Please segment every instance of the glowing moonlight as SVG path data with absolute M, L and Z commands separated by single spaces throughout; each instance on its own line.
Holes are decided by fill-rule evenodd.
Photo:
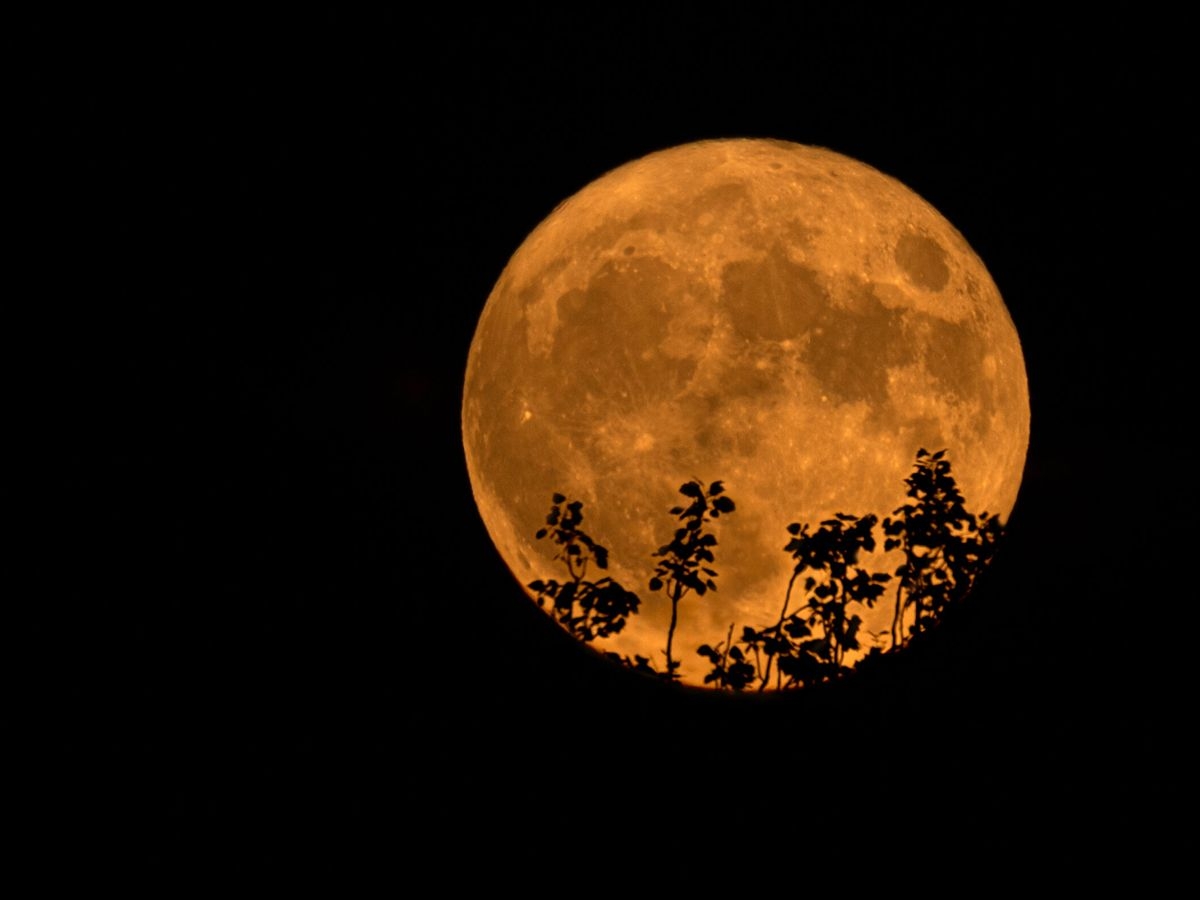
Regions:
M 905 186 L 868 166 L 825 149 L 767 140 L 715 140 L 659 151 L 606 174 L 557 207 L 517 249 L 486 302 L 469 354 L 461 416 L 467 465 L 479 511 L 500 553 L 521 583 L 567 575 L 552 540 L 536 540 L 556 491 L 583 502 L 584 530 L 610 551 L 609 575 L 642 598 L 624 630 L 592 646 L 662 666 L 672 602 L 647 588 L 656 561 L 650 554 L 670 539 L 679 522 L 666 511 L 679 503 L 682 482 L 722 480 L 738 511 L 713 523 L 718 591 L 683 598 L 673 642 L 683 682 L 699 684 L 711 666 L 695 649 L 724 640 L 731 626 L 771 624 L 778 616 L 794 562 L 783 550 L 789 522 L 817 523 L 838 513 L 888 515 L 901 504 L 918 449 L 945 450 L 969 510 L 1008 517 L 1016 499 L 1029 438 L 1027 381 L 1017 333 L 991 277 L 964 239 L 940 214 Z M 885 600 L 863 619 L 863 647 L 890 647 L 891 602 Z M 871 571 L 890 571 L 896 563 L 889 557 Z

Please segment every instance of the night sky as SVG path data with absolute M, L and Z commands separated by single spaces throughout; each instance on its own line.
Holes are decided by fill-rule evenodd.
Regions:
M 885 843 L 905 821 L 928 822 L 942 843 L 998 866 L 1062 855 L 1061 835 L 1080 834 L 1088 855 L 1130 844 L 1153 857 L 1161 814 L 1179 801 L 1177 665 L 1190 654 L 1189 518 L 1198 498 L 1180 433 L 1194 405 L 1180 350 L 1189 321 L 1194 143 L 1184 142 L 1186 79 L 1170 29 L 1116 20 L 1054 23 L 1016 14 L 776 14 L 714 22 L 683 8 L 515 20 L 436 13 L 363 20 L 334 15 L 292 22 L 42 23 L 27 36 L 46 52 L 26 76 L 34 152 L 53 192 L 43 232 L 80 251 L 52 271 L 41 306 L 51 321 L 36 391 L 17 390 L 16 412 L 66 435 L 38 454 L 53 474 L 12 487 L 14 564 L 39 560 L 6 629 L 19 731 L 50 769 L 42 811 L 96 835 L 121 825 L 148 860 L 194 850 L 202 833 L 217 858 L 248 853 L 286 863 L 297 835 L 338 859 L 338 848 L 418 855 L 452 846 L 499 848 L 507 859 L 615 869 L 661 845 L 682 869 L 698 846 L 722 848 L 731 862 L 774 849 Z M 604 172 L 644 154 L 694 139 L 765 136 L 824 146 L 868 163 L 913 188 L 956 226 L 990 269 L 1023 340 L 1033 428 L 1024 484 L 999 561 L 937 640 L 875 676 L 765 703 L 670 690 L 611 670 L 574 644 L 527 600 L 492 547 L 472 502 L 458 430 L 463 371 L 477 316 L 509 255 L 555 205 Z M 10 360 L 31 358 L 17 331 Z

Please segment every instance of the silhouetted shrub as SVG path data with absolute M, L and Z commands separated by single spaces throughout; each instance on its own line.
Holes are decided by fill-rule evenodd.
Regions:
M 567 581 L 537 580 L 527 585 L 535 594 L 539 606 L 546 609 L 574 636 L 587 643 L 619 633 L 624 627 L 629 616 L 638 612 L 640 598 L 609 577 L 603 577 L 594 581 L 586 578 L 590 566 L 605 571 L 608 566 L 608 551 L 580 528 L 583 518 L 581 501 L 567 502 L 565 495 L 555 493 L 552 497 L 552 508 L 546 519 L 546 526 L 535 533 L 538 540 L 548 537 L 561 548 L 555 557 L 563 562 L 568 576 Z

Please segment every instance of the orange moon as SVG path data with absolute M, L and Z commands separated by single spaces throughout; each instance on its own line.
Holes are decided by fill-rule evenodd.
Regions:
M 695 648 L 724 640 L 731 625 L 766 625 L 777 618 L 794 561 L 783 552 L 789 522 L 817 523 L 838 513 L 889 515 L 902 501 L 917 450 L 946 450 L 968 509 L 1008 517 L 1017 498 L 1029 439 L 1030 415 L 1024 361 L 1016 329 L 991 276 L 961 234 L 930 205 L 894 178 L 828 149 L 770 140 L 732 139 L 697 142 L 657 152 L 608 172 L 557 207 L 517 249 L 487 299 L 468 355 L 461 425 L 468 471 L 480 515 L 501 555 L 521 584 L 563 574 L 553 542 L 535 540 L 556 491 L 583 502 L 584 530 L 609 550 L 609 575 L 641 597 L 641 608 L 623 631 L 591 646 L 661 663 L 672 603 L 647 589 L 657 548 L 671 539 L 682 482 L 722 480 L 738 511 L 714 523 L 718 591 L 682 600 L 674 640 L 682 682 L 699 686 L 708 667 Z M 882 603 L 864 620 L 864 645 L 889 649 L 890 604 Z

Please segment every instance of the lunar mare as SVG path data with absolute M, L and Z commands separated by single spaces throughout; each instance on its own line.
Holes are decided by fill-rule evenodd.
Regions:
M 836 513 L 887 515 L 900 505 L 918 448 L 945 449 L 969 509 L 1008 517 L 1017 497 L 1029 436 L 1029 406 L 1023 357 L 1015 327 L 986 268 L 957 230 L 921 198 L 890 176 L 829 150 L 771 140 L 722 140 L 695 143 L 655 153 L 609 172 L 561 204 L 531 233 L 503 270 L 483 310 L 468 358 L 461 419 L 467 465 L 479 511 L 499 552 L 522 584 L 563 573 L 552 543 L 534 540 L 556 490 L 584 503 L 585 530 L 610 550 L 610 575 L 642 597 L 642 608 L 622 632 L 597 647 L 662 663 L 670 602 L 645 588 L 655 563 L 650 553 L 670 538 L 680 483 L 722 479 L 738 510 L 716 524 L 719 591 L 682 601 L 674 644 L 684 682 L 699 684 L 707 667 L 694 648 L 724 639 L 730 625 L 766 625 L 777 617 L 793 562 L 783 551 L 790 521 L 816 523 Z M 888 647 L 889 603 L 866 620 L 867 643 Z

